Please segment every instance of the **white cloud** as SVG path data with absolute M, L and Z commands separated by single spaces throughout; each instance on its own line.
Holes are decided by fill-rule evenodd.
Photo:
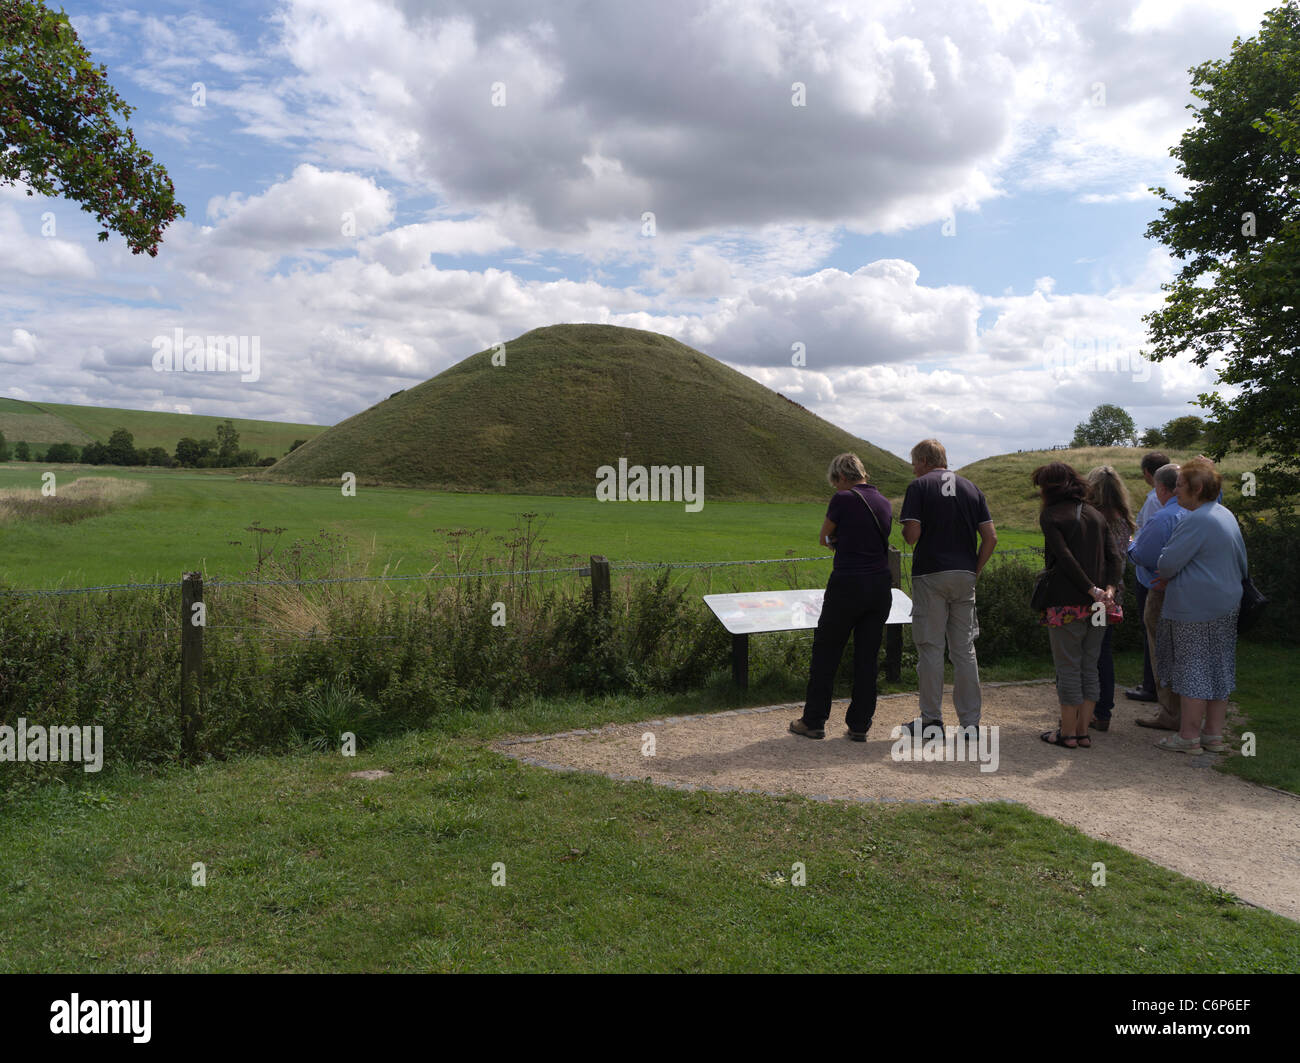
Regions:
M 930 288 L 918 285 L 919 271 L 910 262 L 886 259 L 867 264 L 851 274 L 829 268 L 807 277 L 787 277 L 751 287 L 742 297 L 723 301 L 722 308 L 705 319 L 718 322 L 709 338 L 710 354 L 743 365 L 789 365 L 792 343 L 803 342 L 809 366 L 821 369 L 960 357 L 973 350 L 979 302 L 973 290 L 958 287 Z
M 21 328 L 11 329 L 11 342 L 7 345 L 0 344 L 0 362 L 19 365 L 35 365 L 40 346 L 36 336 Z
M 391 229 L 360 242 L 359 251 L 362 259 L 380 262 L 392 273 L 406 272 L 428 263 L 431 255 L 483 255 L 511 248 L 514 244 L 511 238 L 502 232 L 495 221 L 484 217 L 465 220 L 435 220 Z
M 216 223 L 215 241 L 220 244 L 284 253 L 303 248 L 332 248 L 350 245 L 355 237 L 373 233 L 393 220 L 393 196 L 369 179 L 346 173 L 323 171 L 310 164 L 300 164 L 289 179 L 272 185 L 265 193 L 245 198 L 235 193 L 210 200 L 207 213 Z M 353 227 L 354 233 L 344 232 L 347 224 Z
M 72 204 L 35 197 L 30 198 L 14 196 L 13 203 L 23 203 L 23 208 L 0 201 L 0 273 L 43 279 L 83 279 L 93 277 L 95 270 L 85 250 L 80 245 L 54 235 L 40 235 L 43 228 L 51 224 L 53 233 L 75 227 L 74 215 L 80 211 Z M 29 225 L 35 232 L 28 232 Z

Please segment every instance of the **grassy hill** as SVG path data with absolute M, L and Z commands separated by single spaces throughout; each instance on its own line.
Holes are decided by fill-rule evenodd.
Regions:
M 982 490 L 986 496 L 995 525 L 1012 529 L 1038 530 L 1039 496 L 1030 479 L 1033 469 L 1052 461 L 1064 461 L 1083 477 L 1096 466 L 1109 464 L 1121 475 L 1128 489 L 1135 512 L 1141 505 L 1149 489 L 1141 476 L 1140 460 L 1152 448 L 1112 447 L 1093 447 L 1062 450 L 1029 451 L 984 458 L 957 471 Z M 1241 473 L 1255 469 L 1260 462 L 1252 452 L 1231 453 L 1215 467 L 1224 475 L 1225 502 L 1231 507 L 1241 485 Z M 1196 450 L 1171 450 L 1162 448 L 1172 461 L 1179 463 L 1198 456 Z
M 51 443 L 65 442 L 81 445 L 93 441 L 95 437 L 71 422 L 37 404 L 15 399 L 0 397 L 0 430 L 10 444 L 26 440 L 39 454 Z
M 598 324 L 567 324 L 535 329 L 506 344 L 506 365 L 492 365 L 492 350 L 480 351 L 420 385 L 410 388 L 331 428 L 259 476 L 295 482 L 338 482 L 343 472 L 353 472 L 362 483 L 521 493 L 592 496 L 599 467 L 618 463 L 703 466 L 706 499 L 824 501 L 829 492 L 824 473 L 831 458 L 843 451 L 857 452 L 882 492 L 897 497 L 910 479 L 910 467 L 898 457 L 853 436 L 715 359 L 659 333 Z
M 65 442 L 81 445 L 93 441 L 106 442 L 116 428 L 125 428 L 133 434 L 135 447 L 142 449 L 159 446 L 172 453 L 181 437 L 216 439 L 216 426 L 228 419 L 223 417 L 48 403 L 34 403 L 0 396 L 0 428 L 9 444 L 26 441 L 37 455 L 43 455 L 48 444 Z M 310 439 L 326 430 L 326 426 L 309 425 L 238 418 L 229 418 L 239 433 L 241 447 L 258 451 L 264 456 L 281 456 L 297 439 Z

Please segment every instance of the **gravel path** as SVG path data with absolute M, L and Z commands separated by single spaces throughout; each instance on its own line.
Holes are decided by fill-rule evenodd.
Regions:
M 983 724 L 998 726 L 998 769 L 984 772 L 978 759 L 895 762 L 891 730 L 918 715 L 916 694 L 882 696 L 868 742 L 854 744 L 843 735 L 844 702 L 835 703 L 824 741 L 792 736 L 785 730 L 802 705 L 781 705 L 502 741 L 495 747 L 526 762 L 558 770 L 579 770 L 676 787 L 780 793 L 796 792 L 826 800 L 945 802 L 1011 800 L 1294 920 L 1300 920 L 1300 798 L 1246 782 L 1212 769 L 1221 756 L 1192 757 L 1154 749 L 1153 740 L 1163 734 L 1135 726 L 1132 718 L 1149 706 L 1122 703 L 1109 733 L 1093 733 L 1092 749 L 1062 750 L 1039 741 L 1039 734 L 1057 721 L 1054 688 L 1050 682 L 984 685 Z M 643 756 L 643 734 L 655 734 L 655 756 Z M 950 698 L 945 697 L 946 723 L 953 723 Z

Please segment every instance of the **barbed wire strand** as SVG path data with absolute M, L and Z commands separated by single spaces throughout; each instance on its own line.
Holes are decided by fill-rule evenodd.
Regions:
M 435 573 L 280 580 L 211 580 L 205 582 L 205 590 L 235 587 L 311 586 L 359 583 L 381 583 L 411 581 L 483 579 L 540 575 L 589 574 L 589 565 L 552 568 L 496 571 L 490 570 L 462 573 Z M 703 562 L 682 561 L 610 562 L 610 569 L 622 571 L 667 568 L 688 570 L 780 564 L 789 564 L 833 561 L 832 555 L 806 557 Z M 133 590 L 176 590 L 178 582 L 165 583 L 127 583 L 71 588 L 41 589 L 15 589 L 0 587 L 0 596 L 23 597 L 54 597 L 76 594 Z M 1044 552 L 1038 547 L 1024 547 L 994 552 L 993 559 L 1014 555 Z M 912 552 L 901 552 L 904 560 L 910 560 Z

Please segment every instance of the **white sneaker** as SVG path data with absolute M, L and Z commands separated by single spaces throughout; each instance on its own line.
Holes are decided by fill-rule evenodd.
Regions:
M 1165 750 L 1185 753 L 1191 755 L 1201 755 L 1203 752 L 1201 739 L 1183 739 L 1179 734 L 1175 733 L 1158 740 L 1155 744 L 1157 747 Z

